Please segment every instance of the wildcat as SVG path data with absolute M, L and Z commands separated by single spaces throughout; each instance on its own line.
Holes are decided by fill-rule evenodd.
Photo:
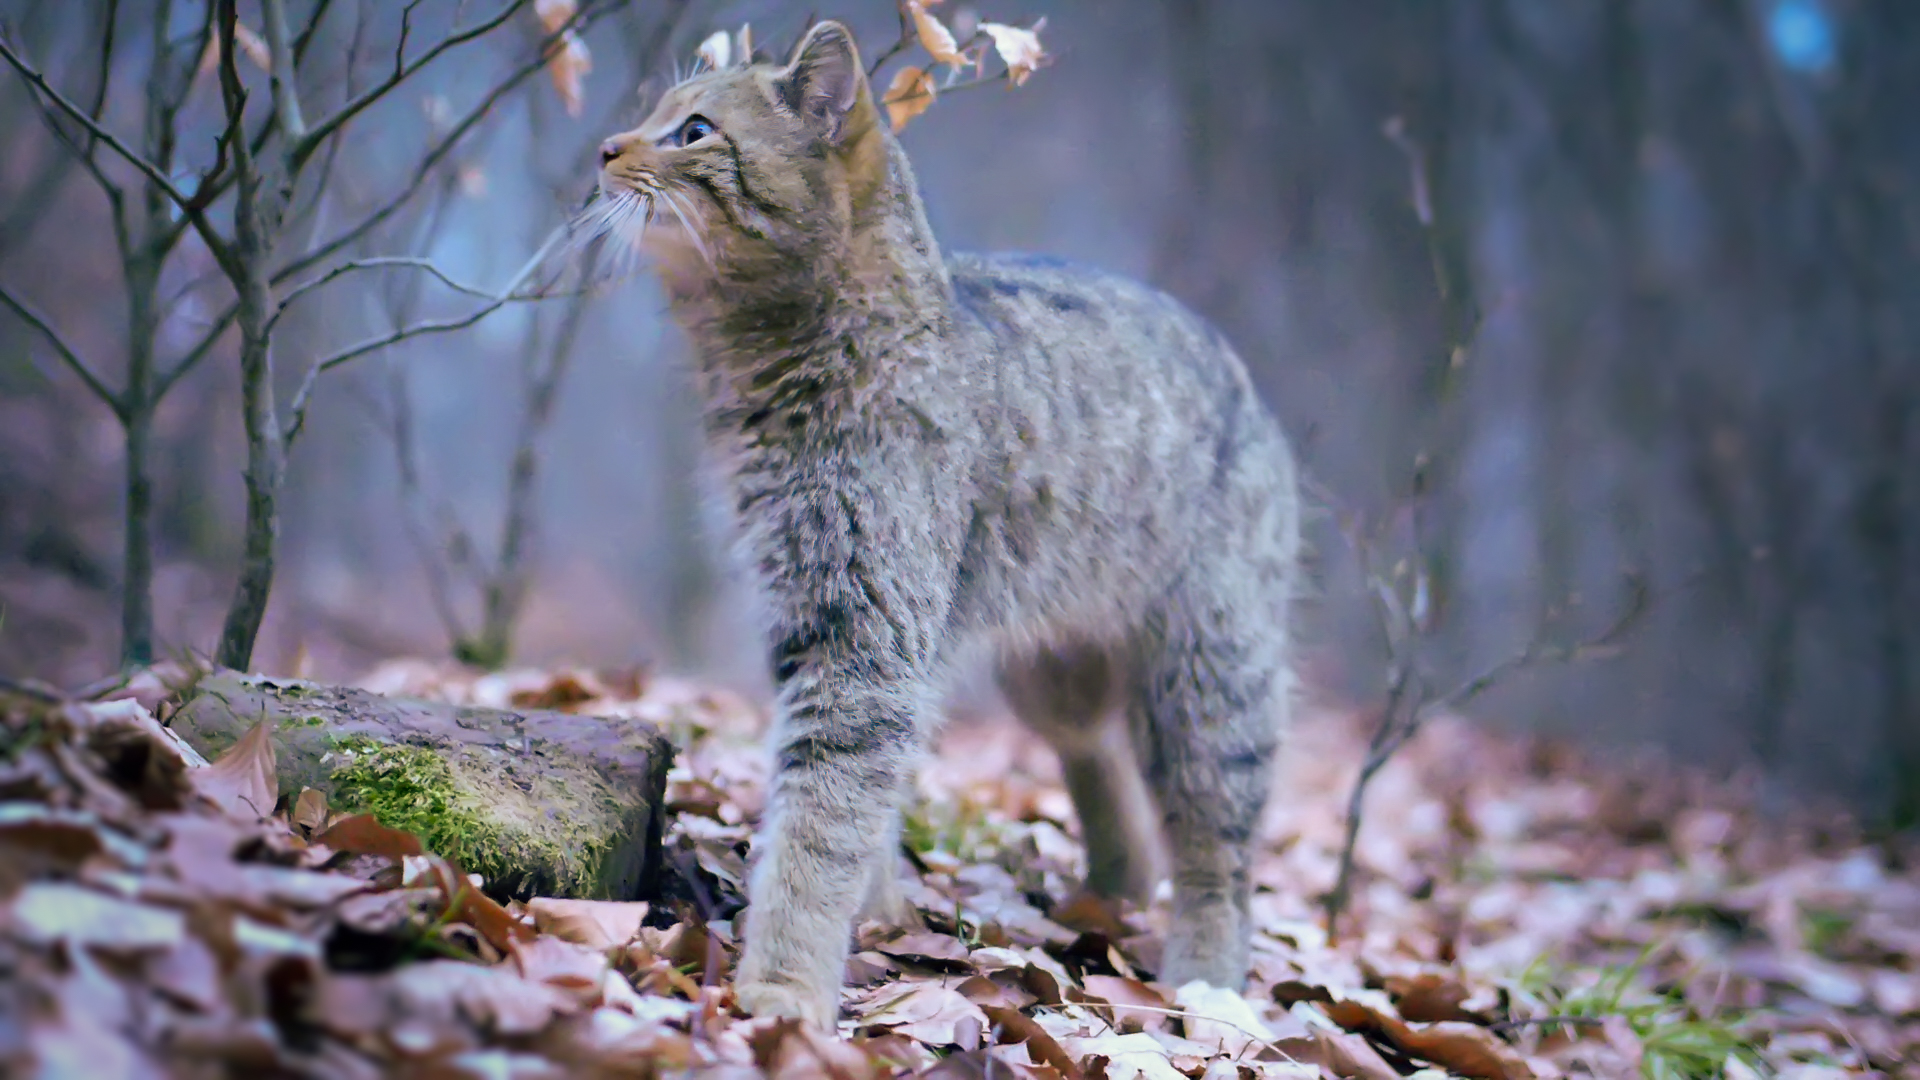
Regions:
M 1251 845 L 1292 691 L 1288 623 L 1299 545 L 1299 503 L 1290 448 L 1227 342 L 1168 296 L 1126 280 L 1037 257 L 944 255 L 930 232 L 907 156 L 882 120 L 848 29 L 818 22 L 784 63 L 746 63 L 699 74 L 671 89 L 641 126 L 605 141 L 599 195 L 583 220 L 591 233 L 644 247 L 696 355 L 706 441 L 725 478 L 745 557 L 764 592 L 777 701 L 769 807 L 757 834 L 736 1000 L 748 1012 L 834 1025 L 851 921 L 859 910 L 896 917 L 897 822 L 953 672 L 975 658 L 991 660 L 1013 709 L 1057 748 L 1088 849 L 1090 890 L 1144 899 L 1152 889 L 1151 853 L 1164 835 L 1170 855 L 1174 910 L 1161 978 L 1239 987 L 1248 969 Z

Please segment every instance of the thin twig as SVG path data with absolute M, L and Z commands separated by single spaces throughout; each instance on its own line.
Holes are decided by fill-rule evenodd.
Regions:
M 415 195 L 464 135 L 491 112 L 496 103 L 546 66 L 547 50 L 560 39 L 557 33 L 542 40 L 534 58 L 512 72 L 486 95 L 461 119 L 448 127 L 447 132 L 422 158 L 408 182 L 388 200 L 354 224 L 324 243 L 319 243 L 275 272 L 273 282 L 278 285 L 346 247 L 390 218 Z M 612 9 L 614 4 L 584 6 L 570 25 L 576 29 L 583 29 Z
M 107 146 L 145 176 L 152 184 L 185 212 L 198 213 L 191 198 L 181 192 L 161 170 L 127 145 L 79 106 L 69 100 L 51 85 L 42 73 L 27 63 L 4 39 L 0 37 L 0 54 L 38 93 L 64 113 L 87 129 L 91 136 Z
M 466 328 L 509 302 L 548 298 L 547 292 L 521 293 L 516 291 L 565 237 L 565 229 L 558 229 L 521 269 L 502 292 L 491 296 L 488 303 L 466 315 L 453 319 L 418 323 L 344 349 L 322 360 L 316 365 L 320 371 L 327 371 L 365 355 L 414 337 L 447 332 Z
M 290 133 L 289 159 L 296 169 L 305 162 L 325 139 L 360 113 L 380 100 L 411 76 L 449 50 L 483 36 L 500 26 L 528 4 L 530 0 L 507 0 L 504 6 L 486 20 L 465 29 L 452 32 L 411 63 L 406 62 L 402 54 L 397 51 L 395 69 L 388 77 L 349 100 L 331 115 L 315 124 L 305 133 Z M 577 12 L 569 26 L 580 17 Z M 545 50 L 540 53 L 544 62 Z M 404 50 L 404 37 L 400 46 Z
M 49 322 L 29 305 L 0 286 L 0 300 L 21 319 L 40 333 L 66 365 L 83 381 L 90 391 L 118 415 L 124 418 L 125 407 L 118 394 L 107 387 Z
M 358 259 L 337 265 L 321 276 L 304 282 L 288 291 L 280 303 L 280 309 L 269 323 L 276 322 L 298 298 L 344 276 L 368 270 L 396 267 L 406 267 L 422 270 L 458 293 L 488 300 L 498 299 L 496 293 L 463 283 L 453 278 L 428 258 L 407 256 L 389 256 Z
M 419 323 L 403 327 L 339 351 L 312 364 L 292 401 L 287 436 L 289 444 L 303 427 L 307 406 L 319 374 L 411 338 L 463 329 L 472 325 L 511 301 L 546 298 L 544 293 L 521 294 L 516 291 L 539 267 L 556 246 L 565 238 L 565 229 L 557 229 L 500 293 L 493 295 L 488 303 L 459 318 Z
M 297 90 L 297 69 L 283 0 L 260 0 L 264 34 L 267 40 L 271 62 L 270 83 L 275 116 L 285 137 L 296 147 L 307 136 L 306 126 Z
M 911 45 L 917 37 L 908 12 L 906 3 L 903 1 L 897 4 L 900 32 L 898 38 L 885 50 L 881 52 L 867 70 L 867 78 L 871 81 L 884 66 L 888 62 Z
M 152 398 L 157 401 L 166 394 L 169 388 L 203 359 L 231 326 L 238 315 L 239 306 L 237 301 L 230 304 L 212 323 L 199 342 L 186 352 L 178 362 L 156 377 Z
M 331 0 L 317 0 L 309 15 L 307 23 L 292 45 L 293 68 L 298 69 L 322 22 L 331 5 Z

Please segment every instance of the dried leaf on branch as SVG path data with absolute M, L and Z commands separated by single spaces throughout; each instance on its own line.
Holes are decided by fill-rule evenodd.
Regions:
M 935 61 L 956 68 L 968 66 L 971 62 L 962 53 L 951 31 L 936 17 L 927 11 L 925 0 L 906 0 L 906 6 L 921 45 Z
M 1030 29 L 1023 29 L 1002 24 L 988 22 L 980 24 L 980 30 L 992 38 L 995 48 L 1006 65 L 1009 79 L 1013 86 L 1022 86 L 1035 70 L 1047 63 L 1049 59 L 1039 41 L 1038 34 L 1044 28 L 1046 20 L 1042 18 Z
M 908 122 L 929 109 L 936 99 L 935 84 L 930 71 L 909 65 L 896 72 L 883 99 L 894 132 L 902 130 Z

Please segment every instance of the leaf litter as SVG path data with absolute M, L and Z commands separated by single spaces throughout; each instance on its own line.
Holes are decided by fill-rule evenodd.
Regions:
M 516 672 L 488 675 L 411 661 L 370 672 L 367 688 L 486 705 L 531 704 L 658 723 L 680 750 L 668 782 L 667 878 L 658 895 L 630 902 L 547 898 L 502 906 L 450 861 L 369 816 L 330 813 L 320 791 L 279 792 L 263 727 L 210 764 L 185 756 L 163 720 L 182 683 L 175 672 L 141 673 L 94 701 L 0 693 L 0 1074 L 29 1076 L 759 1076 L 853 1080 L 911 1075 L 972 1080 L 1256 1080 L 1269 1077 L 1484 1078 L 1913 1075 L 1920 1049 L 1920 877 L 1912 844 L 1867 837 L 1845 818 L 1808 809 L 1763 813 L 1748 786 L 1654 765 L 1610 766 L 1554 743 L 1501 736 L 1450 719 L 1429 725 L 1376 779 L 1358 854 L 1359 888 L 1336 936 L 1318 907 L 1337 874 L 1341 796 L 1365 752 L 1360 720 L 1328 712 L 1304 720 L 1264 827 L 1254 878 L 1254 974 L 1245 990 L 1156 981 L 1167 896 L 1141 911 L 1081 894 L 1073 817 L 1048 751 L 1008 721 L 957 723 L 923 777 L 898 862 L 917 925 L 856 928 L 838 1037 L 735 1013 L 730 989 L 753 825 L 763 808 L 767 766 L 754 741 L 766 718 L 735 696 L 642 673 Z

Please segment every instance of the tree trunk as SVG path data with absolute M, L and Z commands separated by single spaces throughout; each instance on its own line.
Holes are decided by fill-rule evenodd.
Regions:
M 153 571 L 150 448 L 152 411 L 145 399 L 145 389 L 137 379 L 129 387 L 124 431 L 126 460 L 125 517 L 125 540 L 123 576 L 121 665 L 128 669 L 145 666 L 153 661 L 153 611 L 152 588 Z
M 129 343 L 127 384 L 121 399 L 121 414 L 125 443 L 125 487 L 121 665 L 127 669 L 151 664 L 153 657 L 153 579 L 151 441 L 154 406 L 152 399 L 154 345 L 157 332 L 156 303 L 159 275 L 157 262 L 138 254 L 125 262 L 129 300 Z
M 289 178 L 278 167 L 265 176 L 247 149 L 245 139 L 234 139 L 232 149 L 237 176 L 231 267 L 223 267 L 237 290 L 244 419 L 248 448 L 246 479 L 248 502 L 242 569 L 225 620 L 217 656 L 220 666 L 246 671 L 266 609 L 273 580 L 280 527 L 277 504 L 284 478 L 287 443 L 278 417 L 271 346 L 271 321 L 275 312 L 271 284 L 273 244 L 287 202 Z M 240 129 L 246 103 L 232 56 L 226 54 L 221 65 L 222 92 L 230 122 Z M 236 18 L 233 2 L 221 3 L 222 38 L 230 49 Z

